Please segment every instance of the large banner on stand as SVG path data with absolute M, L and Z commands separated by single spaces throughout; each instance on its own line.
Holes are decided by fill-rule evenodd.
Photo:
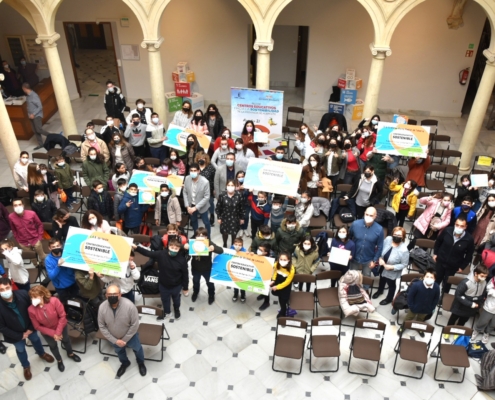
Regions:
M 237 137 L 241 137 L 242 130 L 246 121 L 250 120 L 254 122 L 255 128 L 254 134 L 258 137 L 263 137 L 263 145 L 260 145 L 260 150 L 263 154 L 263 157 L 268 157 L 275 153 L 275 149 L 284 140 L 282 136 L 283 116 L 283 101 L 284 91 L 263 90 L 244 88 L 231 88 L 231 128 L 233 136 Z M 265 142 L 267 135 L 267 141 Z

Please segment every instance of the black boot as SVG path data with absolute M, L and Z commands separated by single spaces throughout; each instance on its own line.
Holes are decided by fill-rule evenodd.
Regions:
M 215 218 L 214 214 L 211 214 L 210 217 L 210 223 L 211 227 L 214 227 L 215 223 Z

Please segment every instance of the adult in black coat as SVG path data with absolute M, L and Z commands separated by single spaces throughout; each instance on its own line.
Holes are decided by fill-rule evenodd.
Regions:
M 50 363 L 54 361 L 53 357 L 46 353 L 37 332 L 34 328 L 28 314 L 28 308 L 31 304 L 31 300 L 27 292 L 23 290 L 12 291 L 11 281 L 7 278 L 0 278 L 0 333 L 3 334 L 5 342 L 14 344 L 18 358 L 24 370 L 24 376 L 26 380 L 30 380 L 32 376 L 26 348 L 26 339 L 29 339 L 39 357 Z
M 325 132 L 328 127 L 329 129 L 330 122 L 334 119 L 335 119 L 343 131 L 347 131 L 347 125 L 346 118 L 341 114 L 330 112 L 332 113 L 328 113 L 324 114 L 320 121 L 319 125 L 318 130 Z
M 214 104 L 210 104 L 208 107 L 204 117 L 206 123 L 207 123 L 210 136 L 213 138 L 213 141 L 220 136 L 223 131 L 224 127 L 224 123 L 223 119 L 218 110 L 217 106 Z M 213 128 L 210 127 L 213 123 Z
M 114 118 L 118 118 L 125 128 L 126 122 L 123 113 L 126 106 L 126 100 L 124 96 L 121 92 L 120 88 L 116 87 L 113 82 L 109 80 L 106 83 L 107 89 L 105 93 L 104 99 L 104 103 L 106 115 Z

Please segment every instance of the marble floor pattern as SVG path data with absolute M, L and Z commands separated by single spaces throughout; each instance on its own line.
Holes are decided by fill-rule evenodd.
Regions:
M 435 358 L 429 358 L 424 377 L 420 380 L 394 375 L 392 371 L 395 355 L 393 349 L 398 339 L 396 319 L 390 312 L 390 306 L 378 306 L 382 297 L 373 301 L 378 310 L 369 317 L 387 324 L 378 375 L 374 378 L 349 374 L 347 368 L 352 328 L 342 327 L 340 369 L 335 373 L 310 373 L 309 368 L 309 350 L 305 351 L 302 375 L 275 372 L 271 369 L 278 305 L 273 302 L 267 310 L 260 312 L 255 294 L 248 294 L 246 304 L 232 302 L 232 290 L 217 285 L 215 303 L 208 306 L 206 287 L 202 281 L 200 296 L 194 304 L 190 297 L 182 297 L 181 319 L 164 322 L 171 338 L 164 345 L 164 360 L 160 362 L 147 362 L 148 375 L 140 377 L 132 352 L 128 351 L 132 365 L 120 380 L 115 377 L 119 364 L 117 358 L 99 354 L 97 341 L 90 334 L 87 353 L 81 355 L 82 363 L 65 360 L 66 370 L 60 374 L 55 364 L 48 364 L 34 355 L 32 348 L 28 349 L 33 375 L 32 381 L 25 381 L 13 346 L 9 345 L 7 355 L 0 355 L 0 400 L 43 399 L 55 400 L 62 399 L 169 399 L 323 399 L 382 400 L 386 399 L 417 400 L 421 399 L 442 400 L 474 400 L 495 399 L 495 392 L 477 392 L 474 375 L 479 374 L 480 366 L 472 359 L 463 384 L 437 382 L 433 378 Z M 87 121 L 93 118 L 105 118 L 102 95 L 95 97 L 84 96 L 72 102 L 78 128 L 81 133 Z M 466 121 L 464 118 L 440 118 L 439 133 L 452 136 L 451 148 L 458 148 Z M 493 132 L 483 130 L 476 145 L 475 154 L 494 154 Z M 5 156 L 6 149 L 0 148 L 0 186 L 14 186 Z M 301 89 L 286 90 L 286 105 L 302 105 Z M 352 367 L 370 374 L 374 365 L 365 361 L 353 360 Z M 62 126 L 57 113 L 45 126 L 48 131 L 59 132 Z M 459 377 L 459 371 L 440 366 L 441 378 Z M 417 374 L 416 365 L 398 361 L 402 372 Z M 31 152 L 36 145 L 34 138 L 29 141 L 19 141 L 21 149 Z M 230 126 L 230 108 L 220 107 L 226 125 Z M 159 356 L 160 349 L 145 347 L 145 356 Z M 212 237 L 214 242 L 221 245 L 221 238 L 216 224 Z M 432 342 L 432 349 L 439 340 L 440 328 L 436 327 Z M 278 367 L 294 368 L 296 363 L 276 362 Z M 298 317 L 310 321 L 311 313 L 300 312 Z M 320 360 L 314 365 L 319 368 L 330 367 Z M 157 323 L 151 318 L 143 315 L 142 322 Z M 74 340 L 74 346 L 77 350 L 83 343 Z M 320 118 L 317 114 L 310 123 L 318 123 Z M 153 299 L 146 304 L 158 305 L 158 301 Z M 446 316 L 440 316 L 440 321 L 445 324 Z M 99 93 L 103 93 L 104 85 L 99 85 Z M 246 239 L 244 247 L 249 247 L 250 239 Z M 319 315 L 331 315 L 327 309 Z M 389 115 L 382 115 L 383 120 L 391 119 Z M 74 169 L 79 169 L 81 164 L 73 164 Z M 406 230 L 410 230 L 410 223 L 406 223 Z
M 76 52 L 76 59 L 79 66 L 76 70 L 82 97 L 91 94 L 98 94 L 101 92 L 101 88 L 104 87 L 107 80 L 112 80 L 118 87 L 119 84 L 115 54 L 113 49 L 98 50 L 94 49 L 78 49 Z

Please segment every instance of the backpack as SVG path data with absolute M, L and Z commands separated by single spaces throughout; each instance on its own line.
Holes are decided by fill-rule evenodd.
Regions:
M 347 223 L 353 222 L 355 220 L 354 216 L 349 208 L 345 206 L 344 206 L 340 208 L 340 217 L 342 221 L 342 222 Z
M 482 253 L 482 256 L 481 260 L 483 264 L 484 265 L 488 268 L 491 268 L 495 262 L 495 251 L 490 250 L 488 249 L 484 249 Z
M 415 248 L 410 251 L 410 261 L 414 263 L 422 272 L 425 272 L 427 268 L 435 268 L 436 264 L 432 257 L 429 253 L 424 250 L 420 248 Z
M 78 147 L 75 144 L 71 143 L 70 143 L 62 149 L 62 150 L 64 157 L 69 156 L 79 151 Z
M 409 290 L 413 283 L 420 280 L 419 278 L 416 278 L 411 281 L 407 287 L 407 289 L 403 291 L 399 291 L 396 295 L 392 303 L 392 305 L 393 309 L 398 310 L 404 310 L 409 308 L 408 305 L 407 299 Z
M 159 294 L 159 272 L 152 266 L 141 272 L 141 277 L 139 281 L 138 286 L 142 294 Z
M 328 244 L 328 236 L 327 232 L 323 231 L 323 232 L 318 233 L 316 237 L 314 238 L 315 242 L 318 247 L 319 251 L 319 256 L 320 258 L 326 256 L 329 252 L 330 250 Z
M 0 203 L 1 203 L 5 206 L 7 206 L 12 205 L 13 199 L 17 197 L 17 189 L 13 187 L 1 187 L 0 190 Z
M 483 355 L 489 351 L 485 345 L 485 344 L 480 341 L 476 341 L 476 342 L 469 343 L 468 347 L 467 348 L 468 356 L 475 359 L 479 359 L 480 360 L 483 356 Z

